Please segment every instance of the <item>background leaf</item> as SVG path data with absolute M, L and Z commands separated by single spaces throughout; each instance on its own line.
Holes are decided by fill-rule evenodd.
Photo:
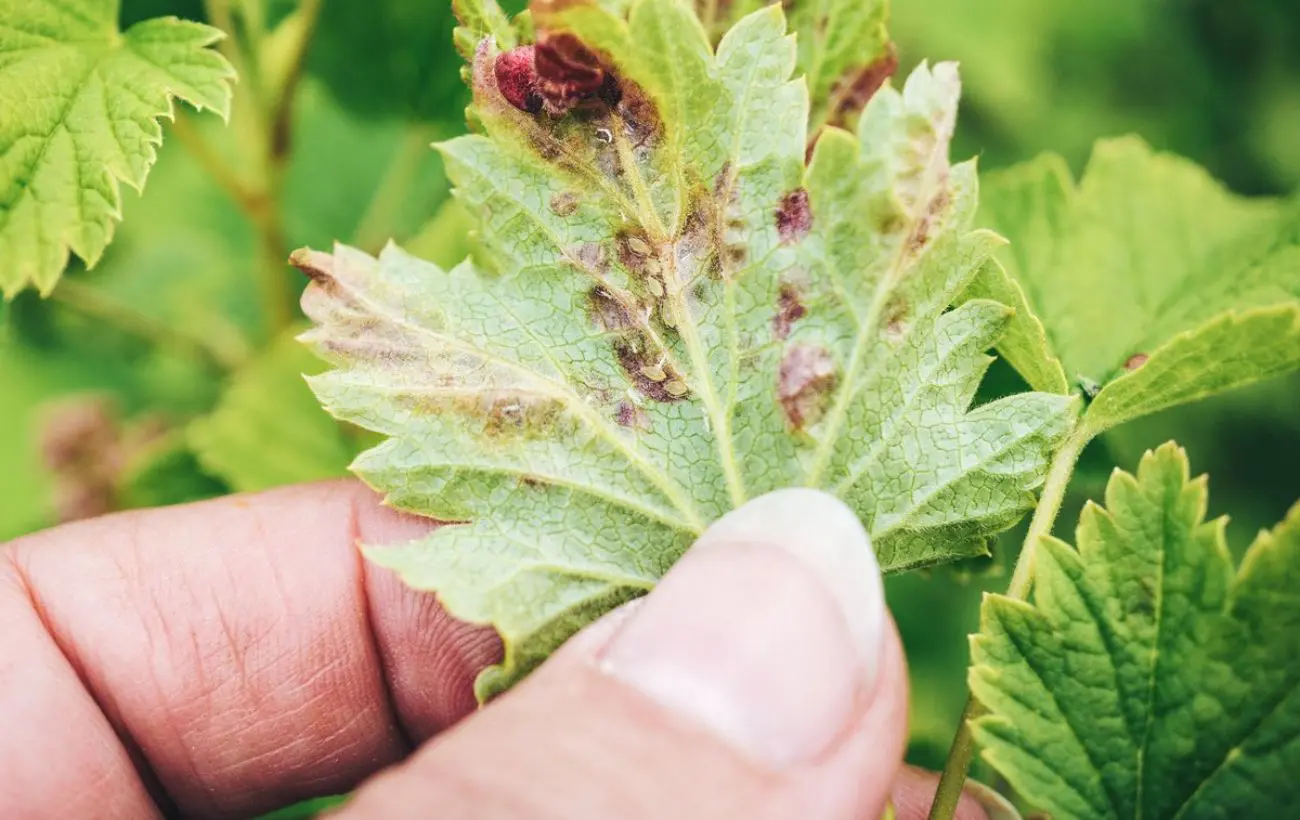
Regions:
M 447 2 L 436 5 L 425 0 L 376 0 L 361 2 L 323 2 L 307 69 L 321 80 L 346 108 L 366 116 L 410 118 L 421 121 L 446 121 L 458 117 L 467 99 L 460 78 L 450 67 L 455 64 L 452 34 L 456 21 L 445 10 Z
M 1300 504 L 1275 530 L 1259 534 L 1235 576 L 1223 534 L 1224 520 L 1205 522 L 1206 480 L 1189 480 L 1186 456 L 1170 444 L 1144 457 L 1136 476 L 1116 472 L 1107 489 L 1106 509 L 1089 505 L 1080 520 L 1077 551 L 1052 538 L 1042 543 L 1034 605 L 994 595 L 985 601 L 982 632 L 973 642 L 972 691 L 991 712 L 975 722 L 976 737 L 988 759 L 1028 801 L 1060 818 L 1193 818 L 1285 815 L 1300 796 L 1300 784 L 1287 775 L 1300 764 L 1300 661 L 1291 649 L 1300 619 Z
M 235 492 L 256 491 L 282 485 L 342 476 L 357 449 L 334 421 L 321 410 L 302 377 L 322 370 L 320 362 L 290 336 L 283 336 L 235 375 L 211 414 L 194 422 L 188 430 L 189 440 L 200 463 L 208 472 L 223 479 Z
M 1103 386 L 1086 417 L 1098 431 L 1143 414 L 1300 368 L 1300 209 L 1266 200 L 1247 200 L 1232 195 L 1190 162 L 1152 152 L 1136 138 L 1099 142 L 1085 177 L 1076 186 L 1060 158 L 1049 155 L 1020 167 L 989 176 L 983 206 L 986 223 L 1013 239 L 1002 259 L 1027 296 L 1028 306 L 1042 321 L 1051 350 L 1082 386 Z
M 6 113 L 0 125 L 0 290 L 8 297 L 30 282 L 46 293 L 53 287 L 71 251 L 93 266 L 111 239 L 120 207 L 119 182 L 142 189 L 162 137 L 157 118 L 172 115 L 173 96 L 228 116 L 233 71 L 225 59 L 208 47 L 222 36 L 218 29 L 169 17 L 136 23 L 123 34 L 117 30 L 118 3 L 113 0 L 80 0 L 56 3 L 49 0 L 2 0 L 0 8 L 0 109 Z

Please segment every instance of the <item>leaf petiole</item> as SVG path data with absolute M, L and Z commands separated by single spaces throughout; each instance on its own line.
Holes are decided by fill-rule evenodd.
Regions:
M 1032 588 L 1034 564 L 1038 545 L 1042 538 L 1050 534 L 1063 502 L 1069 483 L 1082 451 L 1098 432 L 1090 425 L 1080 420 L 1054 456 L 1006 593 L 1011 599 L 1026 600 Z M 975 750 L 970 723 L 982 714 L 984 708 L 973 696 L 969 696 L 950 748 L 929 815 L 929 820 L 951 820 L 955 814 Z

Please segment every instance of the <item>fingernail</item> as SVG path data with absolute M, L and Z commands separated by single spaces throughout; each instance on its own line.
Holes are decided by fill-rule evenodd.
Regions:
M 605 648 L 601 668 L 665 707 L 706 728 L 745 754 L 776 768 L 815 759 L 831 747 L 854 721 L 878 674 L 886 615 L 879 570 L 867 536 L 856 516 L 837 499 L 811 489 L 782 490 L 754 500 L 715 523 L 627 620 Z
M 1000 793 L 992 788 L 978 781 L 968 778 L 964 786 L 963 791 L 977 802 L 981 807 L 989 820 L 1022 820 L 1022 816 L 1010 801 Z

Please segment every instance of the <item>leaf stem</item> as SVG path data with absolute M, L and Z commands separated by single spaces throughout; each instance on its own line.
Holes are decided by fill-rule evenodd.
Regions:
M 1037 544 L 1051 533 L 1079 456 L 1097 432 L 1090 426 L 1080 421 L 1053 457 L 1040 498 L 1028 529 L 1006 596 L 1025 601 L 1032 588 Z M 983 706 L 971 695 L 968 699 L 951 746 L 929 815 L 929 820 L 951 820 L 955 813 L 975 749 L 970 723 L 983 712 Z
M 261 300 L 268 338 L 276 336 L 292 323 L 295 310 L 286 261 L 288 248 L 283 218 L 283 200 L 288 161 L 292 147 L 293 102 L 305 68 L 305 62 L 323 0 L 303 0 L 298 12 L 301 29 L 291 51 L 283 81 L 274 90 L 266 87 L 267 79 L 258 42 L 243 42 L 229 0 L 204 0 L 209 20 L 228 35 L 219 45 L 245 82 L 236 87 L 249 123 L 243 133 L 249 145 L 248 152 L 260 162 L 261 184 L 247 185 L 197 136 L 197 131 L 180 123 L 177 133 L 212 178 L 236 200 L 257 232 L 261 273 L 260 280 Z M 260 42 L 262 20 L 246 20 L 243 34 Z
M 1079 422 L 1055 455 L 1050 466 L 1039 501 L 1029 527 L 1006 595 L 1013 598 L 1023 600 L 1027 598 L 1033 584 L 1033 568 L 1039 541 L 1050 534 L 1063 502 L 1068 485 L 1080 455 L 1095 433 L 1089 424 Z
M 255 188 L 247 183 L 231 165 L 220 155 L 194 123 L 190 115 L 185 110 L 177 108 L 171 128 L 171 132 L 212 180 L 217 184 L 245 211 L 249 210 L 259 194 Z

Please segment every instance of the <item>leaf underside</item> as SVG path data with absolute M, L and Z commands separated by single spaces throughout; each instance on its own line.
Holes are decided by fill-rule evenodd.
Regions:
M 1085 420 L 1097 432 L 1131 419 L 1300 368 L 1300 200 L 1289 203 L 1238 198 L 1186 160 L 1153 152 L 1136 138 L 1100 141 L 1082 181 L 1075 183 L 1061 158 L 1050 155 L 987 177 L 980 219 L 1013 241 L 1000 258 L 1022 292 L 1025 320 L 1037 316 L 1046 335 L 1037 336 L 1031 327 L 1000 350 L 1037 389 L 1059 390 L 1058 373 L 1096 393 Z M 976 282 L 979 294 L 1004 284 L 993 271 Z
M 93 267 L 111 240 L 120 212 L 120 182 L 142 189 L 162 135 L 159 118 L 173 115 L 173 97 L 228 116 L 233 68 L 210 46 L 223 36 L 216 28 L 174 18 L 148 19 L 121 33 L 117 27 L 119 4 L 114 0 L 0 0 L 0 191 L 0 292 L 9 297 L 30 283 L 46 294 L 54 287 L 72 252 Z
M 953 66 L 920 67 L 902 90 L 884 89 L 869 103 L 854 133 L 827 128 L 806 164 L 809 99 L 779 5 L 748 14 L 713 47 L 689 6 L 677 0 L 639 0 L 622 17 L 588 4 L 534 17 L 547 60 L 584 61 L 586 88 L 550 86 L 544 98 L 527 98 L 517 85 L 518 51 L 502 57 L 490 36 L 478 41 L 471 69 L 478 132 L 440 145 L 460 201 L 476 218 L 484 262 L 444 271 L 390 246 L 378 260 L 349 248 L 295 254 L 295 262 L 312 277 L 303 307 L 318 326 L 303 337 L 335 368 L 310 382 L 327 411 L 388 438 L 358 458 L 353 469 L 397 507 L 463 525 L 442 527 L 420 543 L 367 551 L 414 587 L 434 590 L 457 617 L 495 626 L 506 641 L 506 661 L 478 681 L 484 698 L 506 687 L 592 618 L 649 589 L 709 523 L 750 498 L 791 484 L 826 488 L 859 512 L 886 571 L 929 565 L 986 552 L 986 541 L 1029 509 L 1051 452 L 1073 422 L 1070 398 L 1031 392 L 972 409 L 970 404 L 1011 310 L 987 299 L 946 310 L 1001 240 L 971 227 L 978 198 L 974 166 L 947 163 L 959 86 Z
M 1040 543 L 1034 605 L 994 595 L 984 601 L 981 633 L 973 641 L 972 691 L 990 712 L 973 724 L 985 757 L 1029 802 L 1058 818 L 1143 818 L 1147 820 L 1291 816 L 1300 793 L 1300 679 L 1300 504 L 1274 531 L 1260 533 L 1235 574 L 1224 536 L 1225 519 L 1205 521 L 1207 495 L 1205 478 L 1189 480 L 1185 453 L 1171 443 L 1144 457 L 1135 476 L 1117 471 L 1106 490 L 1106 507 L 1087 506 L 1077 532 L 1078 550 L 1051 538 Z

